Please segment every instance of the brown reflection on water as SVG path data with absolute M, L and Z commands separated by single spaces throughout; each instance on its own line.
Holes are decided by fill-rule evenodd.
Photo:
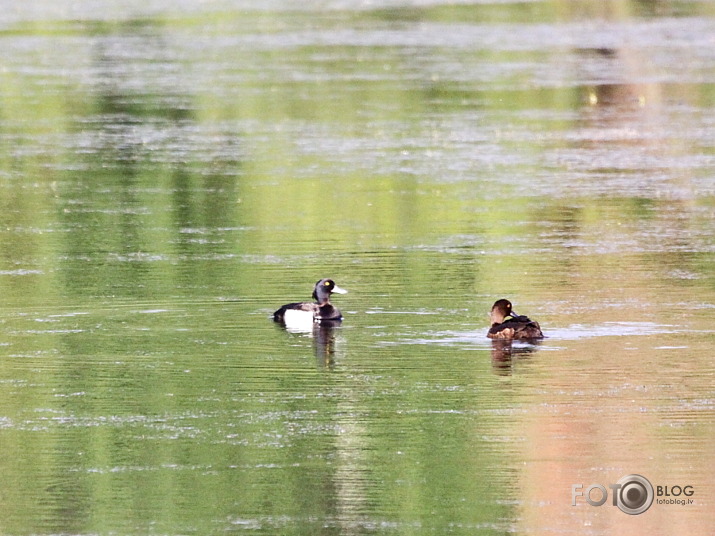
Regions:
M 618 337 L 579 342 L 570 346 L 569 352 L 549 352 L 548 362 L 539 360 L 532 364 L 533 380 L 529 385 L 523 421 L 514 427 L 524 435 L 522 456 L 526 461 L 521 469 L 519 484 L 523 528 L 538 534 L 553 534 L 579 527 L 593 534 L 711 534 L 715 529 L 715 519 L 702 513 L 712 505 L 715 471 L 711 443 L 715 426 L 712 409 L 712 367 L 703 366 L 702 357 L 710 343 L 704 338 L 700 340 L 689 338 L 689 349 L 669 348 L 683 342 L 681 336 L 653 337 Z M 583 490 L 596 482 L 606 487 L 632 472 L 643 475 L 654 485 L 691 485 L 695 489 L 694 504 L 689 506 L 657 504 L 641 515 L 627 515 L 611 504 L 610 489 L 608 502 L 600 507 L 591 506 L 580 496 L 576 506 L 571 506 L 572 484 L 583 484 Z M 692 463 L 709 458 L 710 463 Z
M 525 381 L 525 413 L 514 429 L 523 435 L 519 485 L 521 512 L 519 525 L 525 533 L 546 534 L 568 532 L 579 526 L 588 534 L 712 534 L 715 530 L 715 519 L 703 514 L 713 504 L 715 467 L 711 444 L 715 427 L 711 354 L 712 337 L 707 334 L 636 334 L 632 336 L 597 337 L 570 342 L 563 351 L 544 352 L 530 366 L 531 375 Z M 600 174 L 604 181 L 618 181 L 624 196 L 631 190 L 633 197 L 626 203 L 604 199 L 599 211 L 614 211 L 610 225 L 589 226 L 587 213 L 572 209 L 565 221 L 560 212 L 561 238 L 575 245 L 566 251 L 564 263 L 568 263 L 569 296 L 601 296 L 604 305 L 587 312 L 591 320 L 604 323 L 631 320 L 683 326 L 687 330 L 712 330 L 688 308 L 663 307 L 665 303 L 693 300 L 686 279 L 702 277 L 697 252 L 703 250 L 702 226 L 697 225 L 697 191 L 687 136 L 676 136 L 665 108 L 665 88 L 662 84 L 642 82 L 652 76 L 645 50 L 636 51 L 625 48 L 581 51 L 583 55 L 598 55 L 611 65 L 610 82 L 587 87 L 579 124 L 577 171 Z M 608 486 L 631 472 L 644 475 L 655 486 L 694 486 L 693 505 L 657 504 L 657 498 L 647 513 L 629 516 L 611 504 L 611 489 L 605 505 L 594 508 L 580 496 L 572 507 L 572 484 Z M 504 349 L 493 349 L 494 370 L 504 370 L 513 357 Z M 589 259 L 578 252 L 590 251 Z
M 519 362 L 530 358 L 538 349 L 540 341 L 536 341 L 532 344 L 525 344 L 517 343 L 516 347 L 513 340 L 500 340 L 496 339 L 491 341 L 492 345 L 491 356 L 493 369 L 496 374 L 505 375 L 510 375 Z

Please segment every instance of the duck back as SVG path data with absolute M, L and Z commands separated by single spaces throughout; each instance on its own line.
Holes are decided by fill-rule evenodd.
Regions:
M 538 322 L 531 320 L 525 316 L 516 316 L 512 317 L 507 317 L 502 323 L 492 325 L 487 335 L 490 339 L 512 339 L 519 340 L 540 339 L 544 337 Z

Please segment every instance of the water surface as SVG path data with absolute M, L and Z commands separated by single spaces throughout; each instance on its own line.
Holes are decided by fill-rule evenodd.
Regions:
M 715 249 L 715 75 L 715 11 L 709 2 L 317 2 L 167 3 L 158 0 L 115 5 L 103 2 L 9 4 L 1 11 L 0 184 L 0 439 L 3 449 L 0 530 L 3 534 L 169 534 L 243 532 L 254 534 L 517 534 L 710 533 L 713 496 Z M 643 515 L 629 516 L 609 504 L 571 506 L 573 484 L 606 486 L 634 472 L 661 486 L 693 486 L 693 505 L 655 504 Z M 291 333 L 269 320 L 278 305 L 309 298 L 315 280 L 330 276 L 350 293 L 334 299 L 346 317 L 341 327 Z M 547 338 L 538 345 L 493 346 L 485 336 L 490 304 L 504 296 L 541 324 Z

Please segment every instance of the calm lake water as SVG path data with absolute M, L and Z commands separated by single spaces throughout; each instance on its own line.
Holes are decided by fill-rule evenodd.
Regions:
M 0 446 L 0 534 L 410 534 L 713 534 L 715 518 L 715 3 L 703 1 L 312 1 L 47 2 L 0 2 Z M 270 313 L 285 302 L 309 299 L 315 280 L 329 276 L 350 292 L 333 299 L 346 316 L 342 327 L 290 332 L 271 322 Z M 540 323 L 547 337 L 539 346 L 494 347 L 485 336 L 490 305 L 503 296 Z M 612 505 L 610 485 L 633 473 L 645 476 L 658 492 L 651 509 L 631 516 Z M 602 484 L 610 495 L 599 508 L 572 494 L 572 485 Z

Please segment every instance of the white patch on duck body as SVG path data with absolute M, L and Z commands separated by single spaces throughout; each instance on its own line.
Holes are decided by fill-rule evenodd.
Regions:
M 283 321 L 287 328 L 293 330 L 305 330 L 309 331 L 313 329 L 313 324 L 317 321 L 313 311 L 298 309 L 288 309 L 284 312 Z

